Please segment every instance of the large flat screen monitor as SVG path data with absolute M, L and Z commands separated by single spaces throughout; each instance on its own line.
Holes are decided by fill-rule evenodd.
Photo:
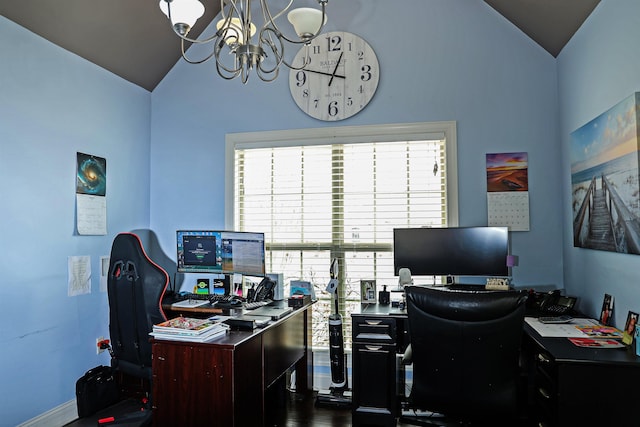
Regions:
M 264 233 L 224 231 L 177 230 L 177 271 L 183 273 L 196 273 L 241 274 L 251 276 L 265 276 L 265 248 Z
M 402 228 L 394 229 L 394 271 L 397 276 L 400 268 L 409 268 L 413 276 L 474 276 L 503 277 L 509 276 L 509 270 L 507 265 L 508 247 L 508 227 L 458 227 L 456 228 Z

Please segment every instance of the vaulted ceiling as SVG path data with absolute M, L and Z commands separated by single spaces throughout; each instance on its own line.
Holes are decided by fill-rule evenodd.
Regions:
M 52 42 L 150 91 L 157 85 L 178 60 L 180 56 L 180 44 L 158 6 L 158 0 L 60 0 L 52 1 L 30 0 L 5 0 L 0 3 L 0 14 Z M 556 57 L 565 45 L 601 0 L 483 0 L 519 28 L 551 54 Z M 206 7 L 205 15 L 197 23 L 190 34 L 200 34 L 218 13 L 220 3 L 216 0 L 202 0 Z

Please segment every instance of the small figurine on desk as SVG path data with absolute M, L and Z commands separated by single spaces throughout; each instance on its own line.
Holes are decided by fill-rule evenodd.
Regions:
M 390 302 L 390 293 L 391 292 L 387 291 L 387 286 L 383 284 L 383 290 L 379 292 L 379 304 L 384 305 L 388 305 Z

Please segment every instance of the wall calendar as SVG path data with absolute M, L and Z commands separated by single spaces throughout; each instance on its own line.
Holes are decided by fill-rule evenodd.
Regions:
M 510 231 L 529 231 L 529 197 L 528 192 L 516 193 L 503 192 L 505 193 L 487 192 L 488 222 L 488 226 L 508 226 Z
M 488 226 L 506 226 L 511 231 L 529 231 L 529 224 L 528 164 L 527 153 L 503 153 L 499 154 L 486 154 L 487 172 L 487 192 Z

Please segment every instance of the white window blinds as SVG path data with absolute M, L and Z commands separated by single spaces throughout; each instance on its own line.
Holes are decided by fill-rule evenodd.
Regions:
M 378 291 L 386 284 L 391 289 L 397 282 L 393 270 L 393 227 L 451 226 L 450 206 L 448 156 L 453 156 L 451 136 L 444 132 L 423 132 L 408 138 L 400 132 L 396 135 L 359 136 L 349 135 L 323 143 L 322 138 L 305 139 L 303 135 L 295 142 L 285 138 L 248 144 L 233 143 L 233 229 L 265 232 L 268 272 L 283 273 L 286 285 L 292 280 L 305 280 L 313 283 L 319 302 L 314 305 L 313 342 L 315 347 L 328 347 L 327 317 L 331 312 L 330 295 L 325 292 L 332 258 L 338 259 L 340 270 L 339 284 L 340 311 L 343 318 L 345 341 L 350 344 L 350 312 L 360 304 L 360 279 L 376 280 Z

